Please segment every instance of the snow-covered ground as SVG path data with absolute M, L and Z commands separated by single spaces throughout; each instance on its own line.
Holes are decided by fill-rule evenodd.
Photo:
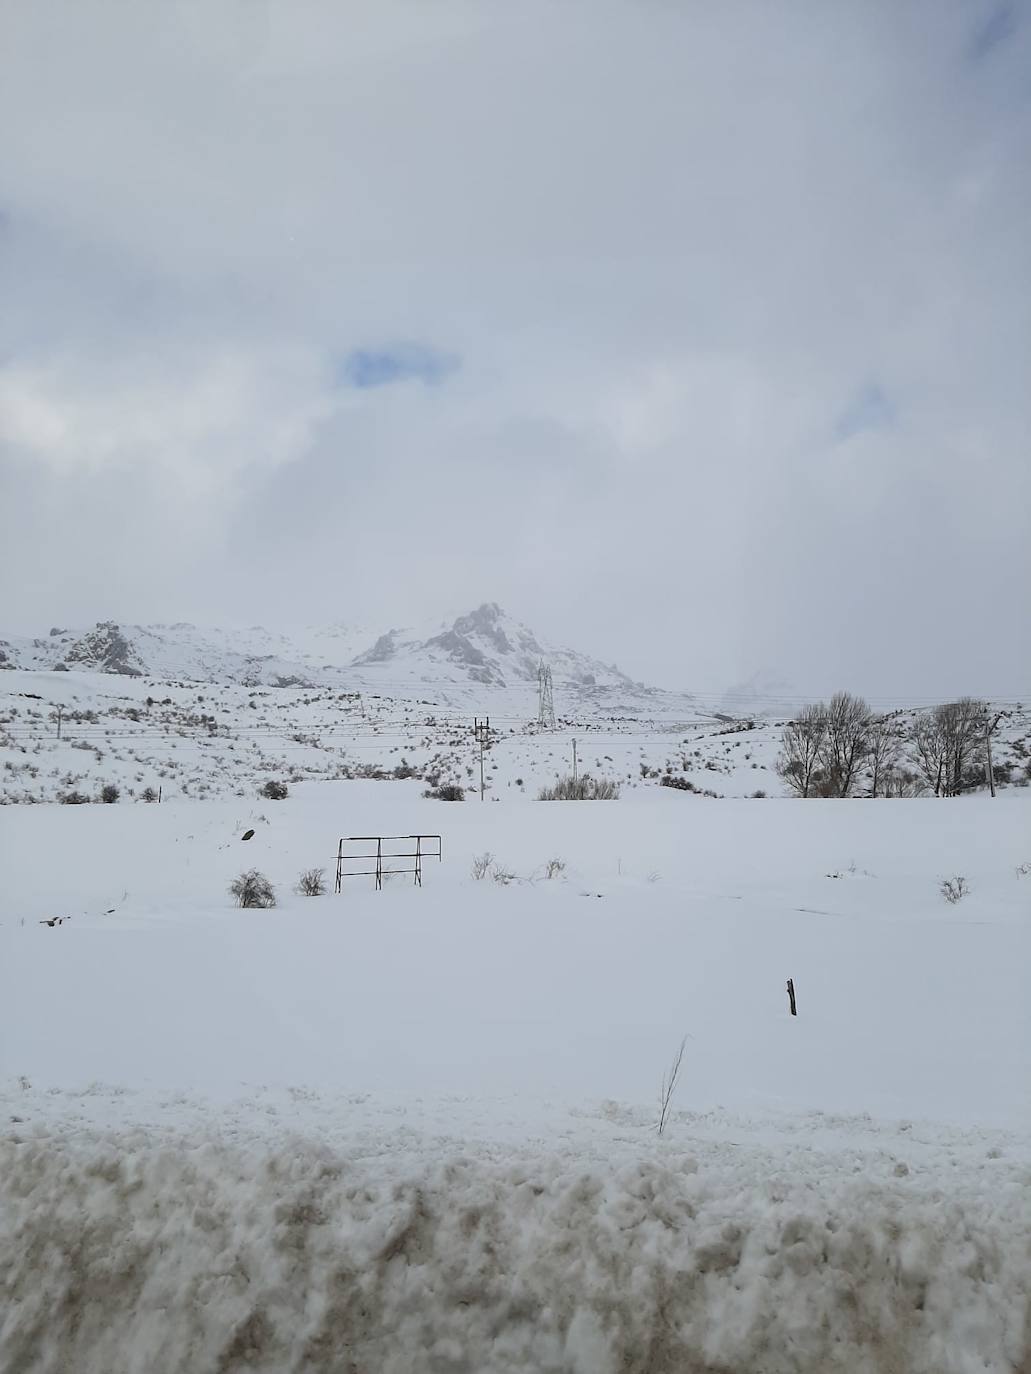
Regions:
M 553 1371 L 1026 1370 L 1031 1346 L 1031 871 L 1031 794 L 1021 789 L 948 801 L 707 801 L 657 786 L 629 788 L 614 803 L 529 803 L 516 785 L 463 805 L 424 800 L 417 781 L 297 783 L 284 803 L 238 797 L 147 806 L 9 806 L 0 810 L 0 1065 L 5 1123 L 0 1149 L 0 1368 L 51 1371 Z M 354 877 L 332 895 L 333 855 L 342 834 L 442 834 L 444 859 L 427 863 L 423 887 Z M 275 882 L 280 904 L 268 911 L 238 911 L 225 891 L 232 877 L 255 865 Z M 685 1035 L 683 1065 L 663 1137 L 655 1129 L 661 1080 Z M 325 866 L 331 893 L 307 899 L 291 891 L 301 868 Z M 511 881 L 473 878 L 472 860 L 489 850 Z M 970 893 L 950 906 L 938 886 L 957 874 Z M 797 986 L 798 1018 L 788 1016 L 786 978 Z

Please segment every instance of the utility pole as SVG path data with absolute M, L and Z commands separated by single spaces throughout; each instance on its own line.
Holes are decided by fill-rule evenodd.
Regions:
M 484 721 L 474 719 L 474 732 L 479 744 L 480 790 L 481 803 L 485 798 L 484 757 L 485 748 L 490 746 L 490 732 L 489 717 Z
M 577 743 L 575 737 L 572 742 L 572 754 L 573 776 L 573 782 L 575 787 L 577 780 Z
M 58 705 L 57 710 L 57 737 L 59 741 L 61 737 L 63 706 Z
M 986 776 L 990 790 L 990 794 L 994 799 L 996 795 L 991 750 L 991 738 L 1003 714 L 999 712 L 990 726 L 985 721 L 986 772 Z

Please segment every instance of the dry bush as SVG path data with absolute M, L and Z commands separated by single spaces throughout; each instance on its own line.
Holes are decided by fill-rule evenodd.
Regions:
M 494 863 L 494 857 L 489 851 L 473 858 L 471 872 L 474 879 L 479 881 L 485 879 L 489 874 Z
M 439 786 L 425 790 L 422 795 L 426 798 L 450 802 L 460 802 L 464 800 L 464 790 L 459 784 L 444 784 Z
M 670 775 L 666 775 L 660 781 L 660 786 L 693 793 L 698 790 L 692 781 L 688 778 Z
M 970 891 L 969 885 L 964 876 L 958 875 L 952 878 L 941 879 L 940 892 L 943 898 L 950 904 L 956 904 L 964 898 Z
M 296 888 L 297 892 L 301 895 L 312 897 L 324 895 L 326 891 L 325 878 L 325 870 L 321 868 L 311 868 L 300 873 Z
M 259 795 L 266 799 L 273 800 L 283 800 L 287 798 L 288 794 L 288 788 L 286 784 L 275 780 L 268 780 L 260 790 Z
M 474 858 L 471 867 L 472 878 L 479 881 L 489 878 L 501 885 L 506 885 L 517 880 L 517 875 L 506 868 L 488 851 Z
M 267 909 L 277 905 L 273 886 L 268 878 L 254 868 L 241 874 L 230 884 L 229 893 L 236 898 L 238 906 L 242 908 L 252 908 Z
M 686 1045 L 686 1035 L 682 1040 L 668 1072 L 664 1075 L 660 1091 L 660 1114 L 657 1126 L 657 1135 L 662 1136 L 667 1121 L 673 1094 L 678 1080 Z
M 605 779 L 595 779 L 589 774 L 584 774 L 575 779 L 571 776 L 561 777 L 553 787 L 541 789 L 537 798 L 544 801 L 559 800 L 600 800 L 615 799 L 619 797 L 619 786 L 616 782 Z
M 566 866 L 565 861 L 559 858 L 552 858 L 546 862 L 545 869 L 545 879 L 552 880 L 560 876 L 565 872 Z

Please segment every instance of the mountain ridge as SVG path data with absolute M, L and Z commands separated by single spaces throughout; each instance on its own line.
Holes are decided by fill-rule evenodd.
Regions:
M 372 688 L 379 679 L 388 685 L 467 684 L 499 688 L 536 685 L 539 663 L 547 662 L 557 685 L 586 691 L 612 689 L 635 694 L 654 695 L 660 690 L 635 681 L 615 665 L 570 648 L 549 644 L 494 602 L 484 602 L 466 614 L 422 628 L 391 629 L 377 636 L 357 627 L 341 624 L 291 632 L 275 632 L 258 625 L 243 629 L 206 628 L 185 621 L 134 625 L 104 619 L 83 630 L 53 627 L 46 636 L 0 639 L 0 668 L 25 668 L 47 671 L 80 670 L 118 675 L 233 683 L 249 686 L 342 686 L 352 682 Z

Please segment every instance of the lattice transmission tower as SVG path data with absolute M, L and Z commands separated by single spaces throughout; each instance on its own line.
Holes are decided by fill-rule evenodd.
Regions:
M 553 692 L 552 672 L 549 666 L 540 660 L 538 671 L 538 696 L 539 700 L 538 723 L 542 728 L 556 729 L 556 719 Z

